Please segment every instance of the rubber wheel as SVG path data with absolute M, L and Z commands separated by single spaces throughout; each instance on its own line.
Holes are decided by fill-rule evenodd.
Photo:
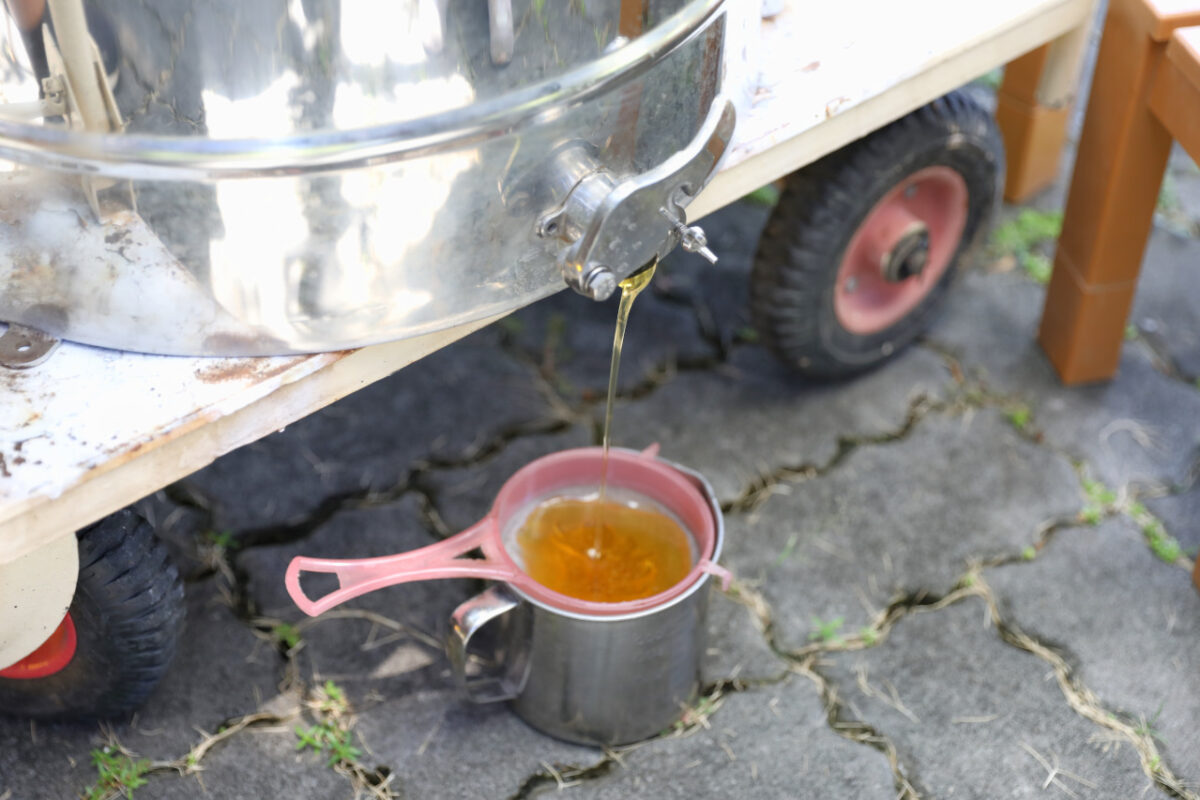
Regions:
M 895 356 L 927 328 L 954 277 L 958 263 L 975 242 L 997 204 L 1003 184 L 1004 154 L 1000 133 L 991 114 L 961 93 L 953 92 L 791 175 L 760 239 L 751 279 L 751 314 L 762 340 L 785 362 L 810 376 L 842 379 L 872 368 Z M 860 253 L 864 235 L 885 236 L 889 211 L 928 226 L 929 266 L 924 273 L 881 275 L 878 261 L 864 260 Z
M 68 612 L 74 623 L 77 639 L 75 654 L 62 670 L 38 679 L 0 679 L 0 711 L 8 714 L 46 719 L 112 717 L 129 713 L 144 701 L 165 673 L 172 658 L 185 616 L 183 586 L 163 544 L 158 540 L 149 524 L 131 509 L 124 509 L 78 532 L 80 571 L 74 598 Z

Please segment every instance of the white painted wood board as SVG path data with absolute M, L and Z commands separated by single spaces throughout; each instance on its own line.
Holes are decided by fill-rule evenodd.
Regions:
M 28 371 L 0 370 L 0 564 L 9 561 L 193 472 L 228 451 L 267 435 L 494 320 L 486 320 L 418 338 L 340 353 L 263 359 L 203 359 L 149 356 L 66 344 L 44 365 Z M 834 4 L 821 0 L 791 0 L 779 16 L 763 23 L 760 43 L 747 49 L 756 89 L 739 122 L 734 145 L 718 176 L 689 209 L 697 218 L 846 144 L 955 87 L 1086 22 L 1094 0 L 1005 0 L 999 3 L 965 3 L 960 0 L 856 0 Z

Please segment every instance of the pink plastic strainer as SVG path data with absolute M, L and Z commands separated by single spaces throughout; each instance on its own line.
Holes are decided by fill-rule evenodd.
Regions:
M 554 608 L 585 615 L 606 616 L 627 614 L 657 607 L 684 593 L 707 573 L 718 576 L 726 586 L 730 573 L 717 564 L 723 531 L 719 508 L 703 479 L 657 457 L 657 445 L 642 452 L 611 448 L 608 467 L 609 486 L 631 490 L 657 503 L 680 521 L 693 538 L 698 558 L 689 575 L 670 589 L 649 597 L 618 603 L 589 602 L 564 595 L 535 582 L 506 550 L 503 534 L 539 501 L 599 486 L 602 472 L 602 449 L 593 447 L 562 451 L 533 461 L 514 474 L 501 489 L 487 515 L 475 525 L 439 543 L 409 552 L 376 558 L 339 560 L 295 557 L 286 571 L 285 582 L 290 595 L 300 609 L 313 617 L 354 597 L 388 586 L 413 581 L 446 578 L 485 578 L 505 582 L 531 599 Z M 335 574 L 340 587 L 317 600 L 309 599 L 299 584 L 303 572 Z M 463 558 L 464 554 L 479 548 L 483 558 Z

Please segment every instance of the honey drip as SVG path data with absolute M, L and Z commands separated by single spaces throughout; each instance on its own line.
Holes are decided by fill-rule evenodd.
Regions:
M 602 444 L 603 449 L 601 482 L 599 500 L 593 510 L 595 517 L 591 522 L 596 538 L 594 545 L 588 554 L 593 558 L 600 558 L 602 554 L 601 532 L 604 528 L 605 514 L 612 504 L 607 503 L 608 464 L 614 402 L 623 343 L 630 310 L 635 299 L 651 283 L 658 262 L 654 261 L 640 271 L 622 280 L 619 285 L 622 291 L 614 335 L 606 402 Z
M 516 535 L 525 571 L 537 582 L 557 592 L 586 601 L 614 603 L 648 597 L 668 589 L 683 580 L 692 568 L 692 555 L 689 536 L 677 522 L 659 511 L 591 498 L 566 497 L 547 500 L 536 507 L 521 525 Z

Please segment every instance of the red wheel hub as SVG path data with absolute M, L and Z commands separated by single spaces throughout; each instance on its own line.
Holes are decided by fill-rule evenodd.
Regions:
M 46 677 L 58 672 L 67 666 L 75 652 L 77 644 L 76 630 L 69 612 L 47 640 L 33 652 L 20 661 L 0 671 L 0 678 L 15 679 L 34 679 Z
M 834 293 L 834 310 L 839 323 L 850 333 L 860 335 L 874 334 L 889 328 L 915 309 L 945 273 L 958 247 L 967 219 L 968 193 L 965 181 L 957 171 L 945 166 L 932 166 L 911 174 L 891 189 L 870 211 L 850 240 L 838 269 Z

